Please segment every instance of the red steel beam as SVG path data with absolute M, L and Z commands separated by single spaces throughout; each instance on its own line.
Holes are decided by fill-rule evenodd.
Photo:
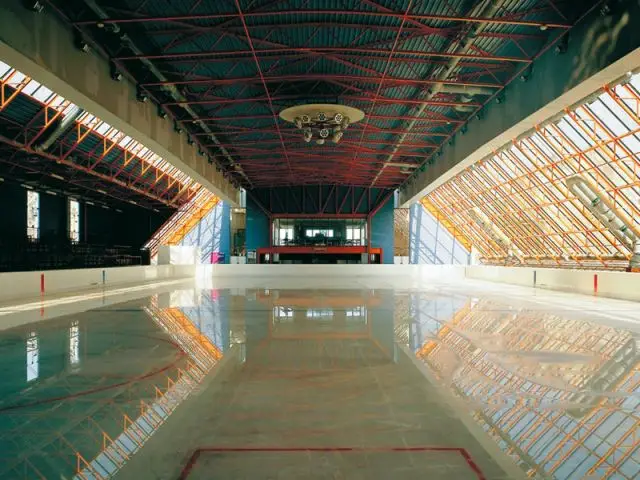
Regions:
M 193 58 L 175 59 L 170 63 L 173 65 L 190 64 L 195 63 L 198 65 L 208 63 L 224 63 L 232 65 L 244 61 L 253 61 L 252 57 L 244 56 L 233 58 Z M 461 61 L 458 66 L 470 69 L 475 69 L 482 70 L 485 74 L 487 70 L 492 70 L 503 71 L 505 63 L 492 63 L 475 60 L 473 61 Z M 441 60 L 422 58 L 396 57 L 391 60 L 392 63 L 416 65 L 444 65 L 448 64 L 448 60 Z M 261 57 L 261 63 L 273 61 L 300 59 L 316 59 L 308 53 L 300 53 L 282 54 L 275 56 L 267 56 Z M 340 59 L 354 61 L 380 61 L 380 59 L 360 55 L 350 54 L 339 54 Z M 181 72 L 178 72 L 179 75 L 185 75 Z M 166 72 L 172 74 L 176 74 L 173 72 Z
M 411 14 L 407 17 L 402 13 L 336 9 L 332 10 L 325 9 L 293 10 L 282 9 L 264 12 L 248 12 L 208 14 L 198 14 L 186 15 L 109 18 L 108 23 L 113 24 L 163 22 L 182 22 L 208 20 L 223 20 L 239 18 L 245 25 L 248 18 L 282 17 L 319 15 L 320 16 L 342 16 L 362 18 L 405 19 L 420 21 L 431 21 L 477 23 L 485 24 L 504 25 L 567 29 L 571 28 L 571 24 L 526 20 L 519 20 L 507 17 L 485 17 L 455 16 L 428 14 Z M 105 20 L 100 19 L 72 22 L 76 26 L 105 24 Z
M 273 101 L 263 74 L 262 69 L 247 26 L 244 15 L 241 8 L 239 0 L 235 0 L 235 2 L 239 17 L 243 26 L 250 49 L 255 62 L 257 71 L 259 75 L 264 88 L 269 107 L 272 114 L 274 122 L 284 153 L 289 172 L 291 176 L 291 165 L 282 134 L 280 130 L 279 122 L 277 114 L 273 104 Z
M 235 143 L 226 144 L 222 143 L 217 145 L 227 148 L 253 146 L 274 145 L 278 145 L 281 143 L 276 140 L 255 140 L 257 141 L 234 142 Z M 410 148 L 434 148 L 440 145 L 439 144 L 424 142 L 417 143 L 415 142 L 405 142 L 399 147 Z M 366 145 L 389 146 L 395 146 L 396 142 L 374 140 L 376 141 L 366 141 Z M 339 145 L 344 146 L 352 146 L 357 147 L 359 146 L 357 142 L 342 140 Z M 304 142 L 302 138 L 299 138 L 299 141 L 288 142 L 294 144 Z M 309 149 L 310 153 L 314 150 L 312 146 Z M 330 152 L 333 149 L 326 149 Z
M 372 114 L 368 116 L 371 120 L 393 121 L 402 120 L 414 120 L 428 122 L 438 124 L 461 124 L 465 121 L 458 119 L 452 119 L 430 118 L 410 116 L 394 115 L 384 115 Z M 272 115 L 242 115 L 238 116 L 231 116 L 203 117 L 197 120 L 190 119 L 180 121 L 183 123 L 196 123 L 201 121 L 208 122 L 250 121 L 266 119 L 271 119 Z
M 24 152 L 41 157 L 54 162 L 82 171 L 87 174 L 128 189 L 171 207 L 175 207 L 174 201 L 169 201 L 147 190 L 135 187 L 128 183 L 105 174 L 100 173 L 68 160 L 63 160 L 58 156 L 45 152 L 36 150 L 23 144 L 2 136 L 0 136 L 0 142 L 11 146 Z
M 278 55 L 286 53 L 302 53 L 312 55 L 354 53 L 360 54 L 384 56 L 387 52 L 383 49 L 352 47 L 294 47 L 284 46 L 277 48 L 264 48 L 256 50 L 256 55 L 262 55 L 269 54 Z M 235 57 L 251 55 L 251 52 L 243 50 L 229 50 L 225 51 L 194 51 L 190 52 L 130 55 L 113 57 L 113 61 L 139 60 L 143 59 L 152 60 L 165 60 L 189 58 L 194 59 L 213 57 L 229 57 L 229 61 L 234 61 Z M 478 55 L 462 53 L 414 50 L 396 50 L 395 55 L 407 55 L 420 58 L 430 57 L 441 58 L 457 58 L 471 60 L 523 63 L 531 63 L 532 59 L 520 57 L 489 55 Z M 373 57 L 360 57 L 372 60 L 377 60 Z
M 235 136 L 257 134 L 278 134 L 275 130 L 264 128 L 253 128 L 255 129 L 236 127 L 236 129 L 227 130 L 223 128 L 216 133 L 222 135 Z M 401 134 L 406 133 L 402 130 L 378 128 L 374 128 L 370 131 L 364 133 L 370 135 Z M 288 129 L 282 131 L 283 136 L 296 141 L 303 142 L 302 135 L 297 130 Z M 409 134 L 416 135 L 439 137 L 448 137 L 448 133 L 417 130 Z M 351 128 L 350 132 L 362 132 L 363 128 Z M 199 133 L 195 136 L 200 136 L 209 137 L 210 133 Z M 366 143 L 376 143 L 375 139 L 367 139 Z M 428 125 L 423 128 L 431 128 Z M 232 128 L 235 126 L 228 126 Z
M 320 74 L 308 73 L 310 74 L 286 75 L 279 75 L 265 76 L 265 81 L 270 82 L 288 82 L 301 81 L 334 80 L 353 82 L 373 83 L 379 81 L 378 77 L 358 75 Z M 259 83 L 260 79 L 256 77 L 238 77 L 234 78 L 211 78 L 185 79 L 169 81 L 140 83 L 141 86 L 146 87 L 173 85 L 234 85 L 242 83 Z M 489 88 L 502 88 L 501 84 L 486 82 L 469 82 L 453 80 L 448 80 L 442 81 L 438 80 L 405 78 L 393 77 L 387 77 L 384 84 L 395 85 L 431 85 L 438 83 L 449 85 L 454 85 Z
M 337 29 L 348 28 L 355 29 L 360 31 L 364 28 L 369 31 L 395 31 L 398 27 L 385 25 L 378 25 L 332 21 L 331 23 L 325 22 L 302 21 L 293 23 L 260 23 L 251 26 L 255 30 L 267 30 L 271 31 L 275 30 L 324 27 L 331 29 Z M 529 34 L 512 32 L 508 33 L 500 33 L 483 31 L 476 35 L 480 37 L 527 40 L 542 40 L 546 37 L 541 34 Z M 175 28 L 173 29 L 166 29 L 152 30 L 145 32 L 145 35 L 165 37 L 190 33 L 194 33 L 194 28 Z M 445 34 L 452 31 L 457 31 L 459 27 L 438 29 L 424 25 L 424 27 L 430 29 L 432 35 L 440 35 L 441 32 Z M 213 27 L 205 26 L 197 26 L 197 31 L 201 33 L 213 32 L 222 29 L 221 25 L 217 25 Z M 408 33 L 416 33 L 424 31 L 422 27 L 405 27 L 404 31 Z M 243 27 L 230 25 L 223 28 L 226 30 L 240 29 Z
M 400 105 L 413 105 L 426 103 L 427 105 L 451 107 L 460 106 L 469 106 L 480 107 L 482 104 L 475 102 L 463 102 L 440 100 L 435 100 L 429 101 L 414 99 L 397 99 L 385 97 L 373 98 L 375 97 L 344 95 L 339 96 L 324 94 L 313 94 L 312 97 L 317 98 L 321 98 L 340 99 L 352 101 L 389 103 Z M 244 104 L 254 102 L 274 102 L 300 99 L 301 98 L 308 99 L 309 95 L 305 93 L 294 95 L 285 95 L 274 97 L 269 96 L 245 98 L 220 98 L 204 100 L 191 100 L 176 102 L 167 102 L 160 105 L 164 106 L 201 105 Z

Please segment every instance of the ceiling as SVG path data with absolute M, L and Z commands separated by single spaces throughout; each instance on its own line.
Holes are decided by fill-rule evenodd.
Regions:
M 332 184 L 396 189 L 418 168 L 426 168 L 439 150 L 492 100 L 500 101 L 502 87 L 521 77 L 526 77 L 536 56 L 571 28 L 572 22 L 596 2 L 539 0 L 442 0 L 425 2 L 416 0 L 165 0 L 49 0 L 46 7 L 72 24 L 90 45 L 110 58 L 113 69 L 133 79 L 141 90 L 189 134 L 234 181 L 247 188 L 316 184 Z M 340 103 L 364 110 L 365 119 L 349 128 L 339 144 L 305 144 L 300 132 L 277 116 L 284 108 L 307 103 Z

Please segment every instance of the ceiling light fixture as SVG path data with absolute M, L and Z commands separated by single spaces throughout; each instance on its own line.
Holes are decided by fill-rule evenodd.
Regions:
M 305 142 L 310 143 L 315 136 L 316 144 L 323 145 L 329 137 L 335 143 L 339 143 L 344 136 L 344 132 L 352 123 L 356 123 L 364 118 L 364 112 L 356 108 L 342 105 L 332 104 L 310 104 L 291 107 L 284 110 L 280 113 L 280 118 L 287 122 L 294 124 L 302 133 Z

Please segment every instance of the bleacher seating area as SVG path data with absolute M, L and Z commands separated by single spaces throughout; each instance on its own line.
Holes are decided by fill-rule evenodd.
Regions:
M 150 260 L 148 251 L 128 246 L 114 245 L 105 245 L 82 243 L 74 243 L 67 239 L 42 239 L 36 240 L 26 239 L 6 239 L 0 238 L 0 272 L 63 269 L 112 267 L 140 265 L 148 265 Z

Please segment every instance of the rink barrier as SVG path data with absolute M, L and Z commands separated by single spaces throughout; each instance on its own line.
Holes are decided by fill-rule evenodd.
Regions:
M 17 299 L 43 297 L 62 293 L 142 283 L 166 279 L 193 278 L 195 274 L 195 265 L 160 265 L 158 266 L 145 266 L 85 269 L 53 270 L 42 272 L 12 272 L 0 273 L 0 302 Z
M 465 274 L 466 278 L 537 288 L 584 294 L 588 295 L 629 300 L 640 301 L 640 274 L 628 272 L 560 269 L 547 268 L 509 267 L 474 265 L 467 266 Z

